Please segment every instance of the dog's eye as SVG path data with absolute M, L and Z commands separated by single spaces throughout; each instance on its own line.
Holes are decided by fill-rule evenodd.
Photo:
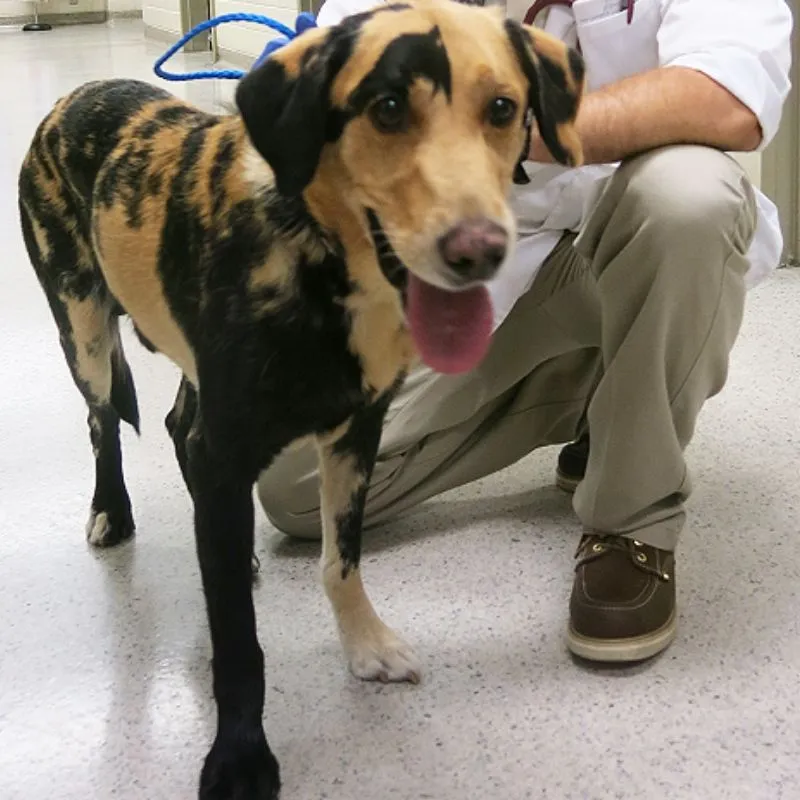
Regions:
M 399 133 L 407 129 L 409 118 L 408 106 L 406 100 L 397 94 L 391 94 L 378 98 L 371 106 L 369 110 L 370 119 L 378 130 L 385 133 Z
M 492 126 L 500 128 L 505 127 L 513 121 L 516 115 L 517 105 L 514 101 L 506 97 L 495 97 L 489 104 L 487 111 L 487 117 L 488 121 Z

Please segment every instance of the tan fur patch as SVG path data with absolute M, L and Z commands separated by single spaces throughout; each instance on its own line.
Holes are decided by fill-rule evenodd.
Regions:
M 231 139 L 234 147 L 241 147 L 243 136 L 242 128 L 237 124 L 234 118 L 222 120 L 216 125 L 207 130 L 202 149 L 196 165 L 196 169 L 199 177 L 194 186 L 191 198 L 199 209 L 202 222 L 206 226 L 211 226 L 213 217 L 214 190 L 229 189 L 227 185 L 216 187 L 212 185 L 215 157 L 222 142 L 227 138 Z M 223 203 L 218 210 L 218 214 L 224 214 L 229 210 L 231 202 L 231 195 L 230 191 L 219 192 Z M 228 179 L 226 175 L 226 184 Z
M 289 291 L 295 271 L 298 256 L 297 247 L 281 246 L 277 243 L 271 250 L 269 256 L 262 264 L 251 271 L 249 278 L 249 289 L 255 296 L 257 305 L 255 309 L 258 314 L 265 313 L 281 302 L 281 297 Z M 265 290 L 272 290 L 279 296 L 265 301 L 259 301 L 258 297 Z
M 533 50 L 538 55 L 546 58 L 561 69 L 567 86 L 576 95 L 583 93 L 584 81 L 579 82 L 572 70 L 569 62 L 568 51 L 561 40 L 535 26 L 523 26 L 530 37 Z
M 341 641 L 351 670 L 357 677 L 368 680 L 420 682 L 421 667 L 411 648 L 380 619 L 365 590 L 360 569 L 351 565 L 345 574 L 337 539 L 336 518 L 348 511 L 354 494 L 362 487 L 364 478 L 359 471 L 355 457 L 351 455 L 342 456 L 334 453 L 332 440 L 327 436 L 325 444 L 318 440 L 320 466 L 323 533 L 323 547 L 321 561 L 321 573 L 323 585 L 335 617 Z
M 101 306 L 92 296 L 82 301 L 70 296 L 60 296 L 62 302 L 69 320 L 75 352 L 75 369 L 80 378 L 88 385 L 99 403 L 106 403 L 110 397 L 112 381 L 111 362 L 111 354 L 116 340 L 108 328 L 109 318 L 107 309 Z
M 342 577 L 343 567 L 337 542 L 336 517 L 345 512 L 350 505 L 353 496 L 363 484 L 364 479 L 357 467 L 355 456 L 350 455 L 342 456 L 334 454 L 332 444 L 318 444 L 320 468 L 323 538 L 321 565 L 323 584 L 341 625 L 347 627 L 360 616 L 374 612 L 365 594 L 358 570 L 352 568 L 346 578 Z
M 386 280 L 380 270 L 373 245 L 359 220 L 348 214 L 343 213 L 337 193 L 330 190 L 338 181 L 325 182 L 320 181 L 307 192 L 307 201 L 313 215 L 322 220 L 338 218 L 337 223 L 345 250 L 345 256 L 349 274 L 354 284 L 354 290 L 346 299 L 346 307 L 351 312 L 350 350 L 361 358 L 364 390 L 381 393 L 390 388 L 397 379 L 398 373 L 408 368 L 416 352 L 405 324 L 401 300 L 398 293 Z M 341 176 L 342 184 L 346 185 L 345 177 Z
M 248 183 L 252 190 L 259 191 L 272 186 L 274 183 L 274 174 L 270 167 L 258 153 L 248 140 L 244 146 L 243 150 L 240 157 L 243 168 L 243 175 L 246 182 Z
M 141 333 L 154 344 L 157 349 L 175 362 L 193 384 L 197 383 L 196 365 L 193 351 L 168 306 L 157 269 L 162 228 L 166 214 L 168 188 L 155 195 L 146 195 L 142 201 L 140 213 L 142 224 L 140 230 L 128 227 L 126 210 L 120 197 L 109 209 L 98 208 L 95 212 L 95 237 L 102 270 L 110 290 L 134 320 Z M 185 130 L 166 126 L 156 133 L 152 141 L 152 156 L 148 172 L 161 175 L 163 187 L 169 187 L 178 165 L 177 153 L 186 134 Z M 142 122 L 142 116 L 138 115 L 128 126 L 134 127 Z

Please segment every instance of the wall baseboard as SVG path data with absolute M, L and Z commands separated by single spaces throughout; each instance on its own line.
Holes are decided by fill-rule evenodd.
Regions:
M 224 61 L 234 66 L 247 70 L 253 65 L 255 58 L 244 54 L 243 53 L 225 48 L 219 48 L 219 56 L 220 60 Z
M 61 26 L 85 24 L 98 24 L 105 23 L 109 18 L 109 14 L 103 10 L 93 12 L 59 13 L 53 14 L 39 13 L 39 22 L 56 26 Z M 34 15 L 19 15 L 0 18 L 0 26 L 20 26 L 34 21 Z
M 179 38 L 181 34 L 168 31 L 149 25 L 145 23 L 144 28 L 145 37 L 154 40 L 165 43 L 173 44 Z
M 132 9 L 128 10 L 114 11 L 109 12 L 109 18 L 114 19 L 142 19 L 143 13 L 141 9 Z

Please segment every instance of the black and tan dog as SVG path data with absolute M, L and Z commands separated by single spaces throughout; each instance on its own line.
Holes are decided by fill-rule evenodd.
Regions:
M 332 28 L 307 31 L 245 77 L 236 90 L 237 114 L 212 117 L 147 84 L 122 80 L 89 83 L 60 101 L 39 127 L 20 173 L 20 212 L 26 246 L 57 323 L 67 362 L 87 403 L 97 474 L 87 538 L 95 546 L 110 546 L 133 535 L 134 523 L 121 465 L 119 419 L 138 427 L 137 399 L 119 335 L 119 316 L 129 315 L 143 344 L 172 358 L 185 375 L 166 423 L 194 503 L 196 538 L 210 625 L 218 731 L 200 777 L 201 798 L 276 798 L 280 787 L 278 766 L 263 733 L 264 675 L 251 592 L 254 513 L 251 489 L 257 476 L 283 448 L 302 437 L 315 437 L 319 451 L 324 532 L 322 575 L 350 667 L 361 679 L 418 680 L 421 669 L 411 649 L 379 619 L 365 593 L 359 571 L 362 511 L 387 405 L 417 353 L 440 371 L 464 371 L 481 359 L 490 338 L 491 309 L 485 285 L 505 260 L 516 232 L 506 198 L 535 121 L 547 145 L 561 163 L 580 163 L 582 151 L 572 124 L 582 91 L 582 60 L 559 42 L 484 9 L 429 1 L 382 6 Z

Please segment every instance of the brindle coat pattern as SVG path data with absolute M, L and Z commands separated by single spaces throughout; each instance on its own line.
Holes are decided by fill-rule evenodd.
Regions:
M 139 429 L 137 398 L 119 334 L 119 317 L 129 315 L 144 346 L 172 358 L 184 375 L 166 424 L 194 504 L 196 539 L 211 633 L 218 730 L 199 782 L 201 798 L 277 798 L 280 786 L 278 765 L 263 732 L 264 674 L 250 586 L 254 517 L 251 486 L 279 452 L 301 437 L 315 436 L 319 450 L 324 524 L 322 574 L 351 670 L 362 679 L 418 681 L 421 669 L 411 649 L 379 619 L 363 589 L 359 570 L 362 511 L 387 405 L 415 356 L 403 315 L 406 269 L 442 284 L 434 255 L 437 236 L 466 215 L 487 214 L 514 230 L 505 196 L 512 179 L 525 180 L 520 164 L 533 113 L 545 140 L 561 163 L 580 163 L 580 146 L 572 126 L 582 89 L 581 59 L 554 39 L 502 19 L 495 12 L 426 0 L 360 14 L 331 29 L 308 31 L 242 80 L 237 91 L 238 114 L 213 117 L 148 84 L 127 80 L 90 82 L 59 101 L 38 128 L 19 175 L 19 202 L 25 245 L 55 318 L 66 360 L 87 405 L 97 475 L 87 534 L 91 544 L 108 547 L 134 535 L 134 520 L 123 476 L 119 434 L 120 419 Z M 368 116 L 371 105 L 388 90 L 409 101 L 411 123 L 401 132 L 382 133 Z M 485 108 L 499 94 L 519 105 L 511 125 L 487 124 Z

